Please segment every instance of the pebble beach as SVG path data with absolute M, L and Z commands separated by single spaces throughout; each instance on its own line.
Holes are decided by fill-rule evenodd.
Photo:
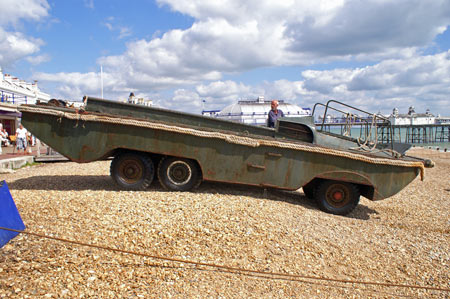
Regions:
M 206 182 L 193 192 L 167 192 L 155 181 L 148 191 L 122 191 L 115 185 L 109 175 L 110 160 L 83 164 L 69 162 L 33 165 L 0 176 L 0 180 L 5 180 L 28 231 L 42 236 L 21 234 L 0 249 L 0 298 L 87 298 L 91 297 L 110 298 L 384 298 L 402 297 L 425 298 L 450 298 L 450 153 L 417 148 L 412 148 L 409 155 L 433 159 L 435 168 L 426 169 L 424 181 L 418 177 L 401 192 L 390 198 L 375 202 L 362 198 L 357 208 L 347 216 L 330 215 L 320 211 L 312 201 L 306 198 L 301 190 L 290 192 Z M 74 241 L 69 243 L 51 238 Z M 123 253 L 111 249 L 127 251 Z M 90 247 L 86 244 L 103 247 Z

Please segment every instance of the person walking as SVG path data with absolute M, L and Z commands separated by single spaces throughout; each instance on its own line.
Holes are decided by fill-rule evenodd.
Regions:
M 26 154 L 27 144 L 27 133 L 28 131 L 24 128 L 22 124 L 20 124 L 18 129 L 16 131 L 16 144 L 18 152 L 19 154 L 21 149 L 22 151 L 23 149 L 23 154 Z

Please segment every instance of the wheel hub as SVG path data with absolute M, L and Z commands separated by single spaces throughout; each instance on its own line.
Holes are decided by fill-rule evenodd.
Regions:
M 337 208 L 341 207 L 348 203 L 350 199 L 350 197 L 349 193 L 343 185 L 335 184 L 337 185 L 334 185 L 330 186 L 326 194 L 326 199 L 328 203 Z
M 343 198 L 343 196 L 342 192 L 338 191 L 336 192 L 334 192 L 333 197 L 334 200 L 337 201 L 341 201 Z
M 173 161 L 175 162 L 171 163 L 167 169 L 167 176 L 168 178 L 171 182 L 172 183 L 176 185 L 181 185 L 186 184 L 190 180 L 192 175 L 192 171 L 190 167 L 186 162 L 182 161 Z
M 125 181 L 129 183 L 133 183 L 138 181 L 142 178 L 144 169 L 142 165 L 136 160 L 125 160 L 120 166 L 119 171 L 120 175 Z

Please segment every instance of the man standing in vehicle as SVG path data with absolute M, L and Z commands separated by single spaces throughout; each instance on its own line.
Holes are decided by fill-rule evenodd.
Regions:
M 271 103 L 271 110 L 269 111 L 268 118 L 268 127 L 274 128 L 275 126 L 276 120 L 280 117 L 284 117 L 284 114 L 282 110 L 278 109 L 278 100 L 272 100 Z

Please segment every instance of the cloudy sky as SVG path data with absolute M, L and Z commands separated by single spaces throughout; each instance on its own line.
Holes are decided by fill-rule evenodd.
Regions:
M 240 99 L 252 99 L 262 95 L 267 99 L 280 99 L 306 107 L 312 107 L 314 103 L 335 99 L 375 112 L 390 113 L 395 106 L 406 113 L 409 106 L 415 106 L 417 112 L 424 112 L 428 107 L 434 114 L 450 115 L 450 0 L 203 0 L 66 0 L 0 0 L 0 65 L 4 72 L 28 81 L 38 80 L 40 88 L 55 98 L 80 101 L 83 95 L 101 96 L 100 66 L 103 70 L 104 97 L 111 100 L 126 99 L 131 91 L 138 96 L 153 100 L 157 106 L 200 114 L 202 109 L 219 109 Z

